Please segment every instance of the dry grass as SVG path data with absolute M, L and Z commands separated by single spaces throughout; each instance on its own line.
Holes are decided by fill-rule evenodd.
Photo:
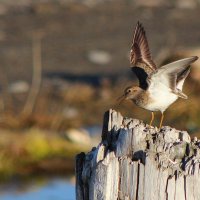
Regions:
M 140 119 L 147 123 L 150 121 L 150 112 L 139 108 L 128 101 L 119 106 L 116 99 L 121 95 L 126 84 L 120 82 L 113 85 L 101 86 L 97 88 L 79 84 L 71 85 L 66 89 L 58 90 L 54 90 L 47 94 L 41 92 L 38 98 L 36 108 L 31 116 L 17 116 L 10 113 L 4 113 L 1 118 L 0 125 L 1 129 L 0 146 L 0 177 L 9 177 L 15 174 L 27 175 L 29 174 L 50 171 L 54 173 L 56 168 L 58 170 L 73 170 L 74 164 L 74 156 L 81 151 L 87 151 L 91 147 L 85 147 L 81 145 L 71 143 L 62 137 L 60 133 L 71 127 L 76 128 L 91 125 L 97 125 L 102 123 L 103 115 L 105 111 L 111 108 L 115 109 L 120 112 L 125 116 Z M 184 89 L 185 93 L 189 96 L 188 100 L 180 99 L 166 111 L 165 116 L 164 125 L 169 125 L 178 129 L 187 130 L 192 136 L 200 136 L 200 108 L 199 104 L 200 94 L 200 86 L 191 82 L 187 82 Z M 155 125 L 159 125 L 160 114 L 156 113 Z

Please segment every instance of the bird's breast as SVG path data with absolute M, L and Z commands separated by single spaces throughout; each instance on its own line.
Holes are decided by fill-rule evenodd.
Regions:
M 146 109 L 153 111 L 159 111 L 163 112 L 173 103 L 177 100 L 178 96 L 175 94 L 171 92 L 171 89 L 161 84 L 159 85 L 156 86 L 158 87 L 150 88 L 149 93 L 149 102 L 146 106 Z

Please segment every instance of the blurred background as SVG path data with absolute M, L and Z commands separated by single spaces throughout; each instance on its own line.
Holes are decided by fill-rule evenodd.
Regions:
M 117 109 L 124 116 L 142 119 L 145 123 L 149 123 L 150 117 L 150 112 L 138 108 L 130 102 L 126 102 L 119 106 L 116 100 L 122 93 L 124 88 L 134 83 L 137 84 L 137 80 L 129 68 L 129 53 L 133 31 L 138 20 L 144 24 L 152 55 L 157 65 L 161 65 L 177 59 L 195 55 L 200 57 L 200 0 L 194 0 L 107 0 L 0 0 L 0 200 L 75 200 L 75 179 L 74 175 L 75 155 L 82 151 L 87 152 L 100 141 L 103 115 L 109 108 Z M 187 130 L 192 137 L 200 135 L 200 61 L 193 64 L 192 71 L 185 84 L 184 92 L 189 96 L 189 100 L 180 99 L 167 110 L 164 123 L 178 129 Z M 160 112 L 156 116 L 155 125 L 158 125 L 160 118 Z

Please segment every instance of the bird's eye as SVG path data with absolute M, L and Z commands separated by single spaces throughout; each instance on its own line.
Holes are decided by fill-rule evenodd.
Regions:
M 129 88 L 127 92 L 130 93 L 131 91 Z

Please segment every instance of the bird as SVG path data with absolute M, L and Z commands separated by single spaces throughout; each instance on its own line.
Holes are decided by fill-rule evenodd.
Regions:
M 127 87 L 124 91 L 123 95 L 119 98 L 120 102 L 126 100 L 130 100 L 138 106 L 151 112 L 151 120 L 149 126 L 151 127 L 154 120 L 154 112 L 161 111 L 161 117 L 159 125 L 159 129 L 161 129 L 163 123 L 164 115 L 165 110 L 173 103 L 179 98 L 188 99 L 187 95 L 182 92 L 184 82 L 188 75 L 190 71 L 190 64 L 194 62 L 198 59 L 198 56 L 194 56 L 178 60 L 160 67 L 157 67 L 152 58 L 144 28 L 140 22 L 138 22 L 135 29 L 133 36 L 131 48 L 130 53 L 130 67 L 137 77 L 139 81 L 139 86 L 134 85 Z

